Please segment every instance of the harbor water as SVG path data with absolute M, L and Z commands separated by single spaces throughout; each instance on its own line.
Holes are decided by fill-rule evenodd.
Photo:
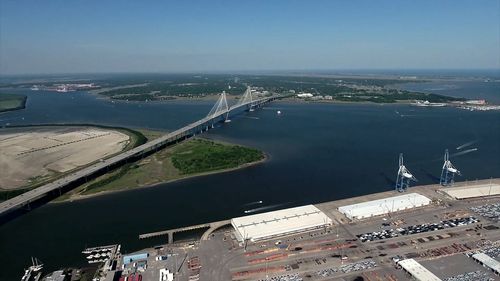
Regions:
M 444 150 L 449 148 L 452 162 L 463 174 L 459 181 L 500 177 L 500 111 L 474 112 L 453 108 L 424 108 L 401 104 L 393 105 L 274 102 L 261 109 L 232 117 L 232 121 L 206 133 L 203 137 L 227 141 L 261 149 L 269 155 L 268 161 L 258 165 L 230 172 L 199 177 L 67 203 L 48 204 L 0 226 L 0 264 L 9 265 L 0 272 L 0 280 L 17 280 L 33 255 L 43 261 L 49 270 L 65 266 L 83 266 L 86 258 L 79 252 L 86 247 L 121 243 L 125 252 L 167 242 L 161 239 L 139 241 L 138 234 L 245 215 L 247 203 L 262 201 L 261 207 L 274 206 L 270 210 L 333 200 L 393 189 L 399 153 L 403 151 L 406 165 L 417 178 L 419 185 L 435 183 L 439 180 Z M 176 101 L 161 103 L 136 103 L 114 102 L 81 92 L 61 93 L 14 90 L 29 95 L 27 109 L 0 114 L 0 125 L 66 123 L 81 124 L 86 123 L 166 130 L 173 130 L 202 117 L 211 109 L 212 101 Z

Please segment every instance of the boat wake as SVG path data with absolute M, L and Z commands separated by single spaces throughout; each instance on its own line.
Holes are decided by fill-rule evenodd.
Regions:
M 250 206 L 260 204 L 264 203 L 263 202 L 262 200 L 258 201 L 257 201 L 244 204 L 243 206 Z
M 256 208 L 248 210 L 245 210 L 244 213 L 247 214 L 253 213 L 266 210 L 272 209 L 285 205 L 289 204 L 290 202 L 286 203 L 272 205 Z
M 471 145 L 476 143 L 478 141 L 476 140 L 472 141 L 471 141 L 463 144 L 457 147 L 456 146 L 456 150 L 460 150 Z
M 478 150 L 478 148 L 471 148 L 473 149 L 463 150 L 465 151 L 455 153 L 449 156 L 458 156 L 467 154 Z

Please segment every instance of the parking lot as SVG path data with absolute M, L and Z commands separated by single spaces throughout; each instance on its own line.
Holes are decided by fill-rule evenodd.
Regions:
M 377 264 L 372 260 L 366 260 L 358 262 L 343 265 L 339 267 L 330 268 L 321 270 L 316 272 L 316 275 L 323 277 L 327 277 L 334 276 L 337 272 L 344 273 L 348 273 L 370 269 L 377 266 Z
M 387 239 L 396 237 L 404 235 L 409 235 L 445 229 L 449 228 L 453 228 L 459 226 L 464 226 L 470 224 L 479 222 L 478 218 L 472 217 L 468 217 L 464 218 L 460 218 L 448 220 L 441 221 L 437 223 L 412 225 L 410 226 L 394 229 L 390 229 L 355 235 L 360 239 L 361 243 L 362 242 Z
M 480 215 L 493 221 L 498 222 L 500 218 L 500 203 L 496 203 L 492 204 L 488 204 L 479 206 L 472 207 L 469 209 Z
M 500 280 L 498 277 L 493 274 L 486 268 L 475 262 L 464 254 L 458 254 L 435 259 L 420 261 L 421 264 L 440 278 L 447 281 L 487 281 Z

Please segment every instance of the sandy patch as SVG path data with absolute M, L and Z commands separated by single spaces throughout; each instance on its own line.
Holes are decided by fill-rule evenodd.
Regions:
M 0 129 L 0 189 L 13 189 L 25 186 L 42 177 L 47 177 L 53 174 L 66 172 L 119 152 L 124 149 L 130 140 L 129 136 L 120 132 L 106 129 L 89 127 L 32 127 L 28 128 Z

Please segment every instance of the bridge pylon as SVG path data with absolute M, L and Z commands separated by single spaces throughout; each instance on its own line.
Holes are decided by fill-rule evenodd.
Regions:
M 220 95 L 217 101 L 208 114 L 207 117 L 214 117 L 219 114 L 221 114 L 225 115 L 225 122 L 229 122 L 229 107 L 228 105 L 225 91 L 223 91 Z
M 406 192 L 410 184 L 410 181 L 417 181 L 417 180 L 404 165 L 403 153 L 400 153 L 399 158 L 399 168 L 395 187 L 396 191 L 401 192 Z
M 444 162 L 440 179 L 440 185 L 444 186 L 453 185 L 455 175 L 459 175 L 460 176 L 461 174 L 459 170 L 455 168 L 449 159 L 449 152 L 446 148 L 444 158 Z
M 239 100 L 237 104 L 238 105 L 244 104 L 248 104 L 248 111 L 254 111 L 254 107 L 252 94 L 251 87 L 249 86 L 247 86 L 247 88 L 243 95 Z

